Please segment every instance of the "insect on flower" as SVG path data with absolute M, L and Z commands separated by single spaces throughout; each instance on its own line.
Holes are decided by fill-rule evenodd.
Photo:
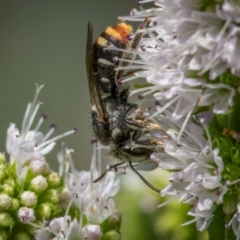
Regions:
M 114 26 L 108 27 L 105 30 L 96 40 L 93 45 L 93 30 L 92 26 L 89 22 L 88 29 L 88 33 L 86 55 L 86 63 L 91 105 L 92 105 L 91 112 L 92 128 L 98 140 L 104 145 L 110 146 L 111 150 L 109 156 L 115 158 L 121 162 L 111 166 L 98 178 L 93 182 L 96 182 L 103 178 L 107 171 L 113 169 L 122 164 L 128 162 L 130 167 L 149 187 L 160 193 L 160 190 L 151 185 L 134 167 L 132 162 L 139 162 L 148 160 L 151 154 L 156 151 L 155 148 L 163 143 L 158 139 L 152 138 L 150 131 L 162 131 L 161 126 L 152 121 L 142 116 L 141 111 L 138 105 L 128 102 L 129 88 L 129 84 L 119 84 L 119 79 L 126 73 L 121 70 L 114 71 L 116 67 L 125 66 L 129 64 L 126 60 L 134 59 L 135 55 L 130 51 L 121 51 L 113 49 L 108 49 L 108 47 L 114 47 L 126 50 L 136 50 L 142 37 L 142 33 L 137 31 L 133 37 L 131 37 L 132 31 L 132 27 L 122 22 Z M 145 20 L 143 25 L 147 24 Z

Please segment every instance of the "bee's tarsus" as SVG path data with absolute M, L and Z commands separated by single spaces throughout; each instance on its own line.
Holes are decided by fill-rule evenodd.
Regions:
M 113 165 L 108 166 L 108 167 L 98 178 L 93 181 L 95 183 L 96 183 L 102 179 L 106 174 L 106 173 L 111 171 L 113 168 L 117 173 L 117 167 L 125 163 L 123 162 L 118 163 Z

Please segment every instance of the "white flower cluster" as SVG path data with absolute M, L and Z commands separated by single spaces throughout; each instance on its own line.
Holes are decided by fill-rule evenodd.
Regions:
M 224 114 L 233 104 L 233 98 L 235 94 L 235 89 L 224 83 L 218 82 L 217 77 L 229 70 L 238 77 L 240 74 L 240 65 L 237 60 L 239 54 L 240 32 L 239 21 L 240 7 L 239 3 L 230 3 L 226 1 L 220 6 L 217 5 L 215 12 L 204 12 L 200 10 L 201 5 L 199 0 L 192 1 L 178 0 L 155 0 L 156 8 L 139 11 L 133 10 L 130 16 L 122 17 L 123 20 L 143 21 L 147 16 L 150 20 L 150 27 L 144 30 L 149 35 L 143 39 L 139 55 L 142 59 L 135 63 L 140 64 L 142 71 L 136 73 L 137 76 L 146 78 L 148 82 L 154 85 L 154 91 L 158 86 L 158 91 L 154 95 L 158 101 L 168 100 L 168 104 L 161 109 L 156 114 L 163 112 L 165 108 L 175 103 L 175 109 L 172 116 L 176 119 L 180 119 L 198 107 L 213 105 L 213 113 Z M 205 72 L 209 72 L 210 81 L 206 82 L 202 77 Z
M 192 209 L 187 213 L 195 218 L 185 224 L 196 222 L 197 229 L 200 231 L 206 230 L 210 223 L 214 215 L 215 205 L 223 203 L 223 197 L 228 189 L 226 185 L 222 183 L 222 179 L 221 174 L 224 168 L 222 159 L 219 155 L 219 149 L 212 149 L 211 142 L 205 139 L 202 127 L 192 122 L 187 125 L 182 136 L 180 142 L 177 130 L 182 125 L 182 121 L 178 121 L 178 127 L 175 120 L 174 130 L 170 128 L 167 133 L 170 137 L 169 139 L 165 141 L 162 147 L 164 151 L 160 151 L 152 155 L 152 159 L 157 162 L 162 169 L 176 171 L 169 176 L 169 185 L 161 191 L 161 196 L 171 196 L 182 202 L 190 204 Z M 167 116 L 159 116 L 160 122 L 171 122 L 171 115 Z
M 28 169 L 27 165 L 30 164 L 30 168 L 34 171 L 40 171 L 39 174 L 48 171 L 48 165 L 45 161 L 45 155 L 51 151 L 55 145 L 55 141 L 59 139 L 75 132 L 75 129 L 67 132 L 63 134 L 50 139 L 49 138 L 53 133 L 55 129 L 55 125 L 52 125 L 48 133 L 44 135 L 39 129 L 46 118 L 46 115 L 42 114 L 35 128 L 31 130 L 32 125 L 41 104 L 38 98 L 40 92 L 44 85 L 39 86 L 37 85 L 36 93 L 34 97 L 33 102 L 30 102 L 27 106 L 22 124 L 21 132 L 17 129 L 14 123 L 11 123 L 7 131 L 6 149 L 8 154 L 10 155 L 10 162 L 13 163 L 16 161 L 17 169 L 18 176 L 23 178 L 25 175 Z
M 87 239 L 98 240 L 102 238 L 103 234 L 102 230 L 100 226 L 111 214 L 115 215 L 115 205 L 112 198 L 118 191 L 120 186 L 119 182 L 119 178 L 116 177 L 114 172 L 109 172 L 100 182 L 94 183 L 93 182 L 100 174 L 96 167 L 97 157 L 96 144 L 94 147 L 94 153 L 92 158 L 91 171 L 82 171 L 80 172 L 75 169 L 71 156 L 72 150 L 66 148 L 58 154 L 60 165 L 63 165 L 63 161 L 67 160 L 70 165 L 71 173 L 66 173 L 65 182 L 66 180 L 66 187 L 63 192 L 60 200 L 62 205 L 66 207 L 66 213 L 65 217 L 56 218 L 50 222 L 46 228 L 39 230 L 36 234 L 36 239 L 64 239 L 68 240 L 73 239 Z M 80 218 L 79 222 L 76 218 L 72 220 L 68 213 L 72 205 L 78 209 L 80 213 Z M 83 218 L 88 222 L 83 227 Z M 97 152 L 101 155 L 100 151 Z
M 240 2 L 232 0 L 214 1 L 204 2 L 200 0 L 154 0 L 143 0 L 138 3 L 154 2 L 156 7 L 150 9 L 132 10 L 128 16 L 119 19 L 142 22 L 148 17 L 149 21 L 149 28 L 141 29 L 145 34 L 138 51 L 139 59 L 134 61 L 128 68 L 128 70 L 140 69 L 134 76 L 144 78 L 152 85 L 132 91 L 136 93 L 142 92 L 141 97 L 153 93 L 157 104 L 157 110 L 152 116 L 163 126 L 169 137 L 158 149 L 158 153 L 152 154 L 152 159 L 157 162 L 162 169 L 176 171 L 169 176 L 170 184 L 160 192 L 164 196 L 172 196 L 182 202 L 187 203 L 192 206 L 188 214 L 195 218 L 187 223 L 196 222 L 197 229 L 201 231 L 207 229 L 213 218 L 215 207 L 223 202 L 223 198 L 228 190 L 228 186 L 222 178 L 225 163 L 220 155 L 220 148 L 212 149 L 211 135 L 207 129 L 206 116 L 202 119 L 202 123 L 198 124 L 198 118 L 192 114 L 198 111 L 204 112 L 207 108 L 212 110 L 212 114 L 224 114 L 229 113 L 234 104 L 234 97 L 239 89 L 240 64 L 238 58 L 240 54 Z M 228 225 L 232 225 L 235 234 L 240 238 L 239 227 L 239 205 L 238 210 Z M 122 82 L 135 78 L 127 76 Z
M 116 174 L 113 172 L 108 172 L 104 178 L 96 183 L 93 183 L 93 180 L 97 178 L 100 174 L 96 167 L 96 163 L 97 159 L 96 156 L 96 149 L 94 149 L 94 153 L 92 158 L 91 171 L 77 171 L 73 165 L 70 154 L 69 157 L 72 170 L 72 173 L 67 174 L 66 181 L 67 190 L 72 197 L 73 202 L 80 210 L 86 217 L 87 221 L 92 223 L 101 224 L 104 220 L 108 218 L 111 213 L 115 210 L 115 206 L 114 202 L 112 198 L 118 192 L 120 187 L 120 183 L 119 178 L 116 178 Z

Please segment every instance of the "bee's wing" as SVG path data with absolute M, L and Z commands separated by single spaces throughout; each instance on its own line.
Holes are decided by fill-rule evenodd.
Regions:
M 87 38 L 86 55 L 86 64 L 88 80 L 90 97 L 91 102 L 92 106 L 95 105 L 98 116 L 100 121 L 105 122 L 108 120 L 108 116 L 104 105 L 102 100 L 98 81 L 97 82 L 97 77 L 93 70 L 94 68 L 94 57 L 93 38 L 92 36 L 93 32 L 93 28 L 91 23 L 88 23 L 88 34 Z

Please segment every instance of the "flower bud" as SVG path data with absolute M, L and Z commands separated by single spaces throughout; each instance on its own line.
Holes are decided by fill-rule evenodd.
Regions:
M 59 202 L 60 204 L 63 208 L 64 209 L 66 210 L 68 206 L 70 201 L 71 201 L 71 197 L 72 197 L 69 191 L 65 188 L 66 189 L 63 189 L 60 195 L 60 200 Z
M 5 193 L 12 197 L 14 194 L 14 190 L 16 186 L 15 181 L 11 178 L 9 178 L 5 180 L 3 185 L 1 186 L 1 190 Z
M 42 217 L 46 219 L 49 219 L 50 218 L 52 213 L 52 209 L 50 205 L 46 203 L 43 203 L 39 205 L 35 208 L 36 215 L 40 215 Z
M 0 227 L 13 227 L 13 226 L 15 223 L 13 217 L 7 212 L 0 212 Z
M 105 234 L 104 235 L 102 239 L 100 240 L 120 240 L 121 238 L 121 236 L 118 232 L 114 231 L 110 231 Z
M 56 203 L 60 202 L 59 201 L 59 194 L 57 190 L 53 189 L 51 189 L 47 190 L 44 194 L 44 200 L 49 202 L 53 204 Z
M 50 187 L 55 187 L 59 186 L 60 182 L 60 178 L 57 173 L 53 172 L 51 173 L 47 176 L 47 180 Z
M 83 232 L 85 236 L 85 239 L 98 240 L 100 240 L 101 239 L 103 234 L 102 235 L 101 229 L 99 225 L 95 225 L 90 224 L 86 225 L 83 229 Z
M 103 232 L 107 232 L 111 230 L 119 230 L 121 226 L 122 217 L 120 212 L 116 210 L 114 210 L 108 218 L 103 222 L 101 227 L 102 227 Z
M 20 199 L 20 203 L 25 206 L 28 207 L 34 207 L 32 206 L 36 205 L 38 199 L 37 198 L 36 194 L 33 192 L 29 191 L 25 191 L 21 194 Z
M 33 175 L 35 176 L 44 174 L 48 172 L 49 170 L 49 166 L 47 162 L 46 161 L 37 159 L 38 160 L 34 160 L 30 162 L 29 166 L 32 171 Z
M 14 211 L 18 209 L 19 207 L 19 200 L 15 198 L 12 198 L 11 205 L 9 209 L 10 211 Z
M 48 186 L 48 184 L 46 178 L 41 175 L 38 175 L 38 176 L 32 179 L 30 183 L 30 190 L 31 190 L 36 193 L 40 193 L 44 191 Z
M 21 231 L 17 233 L 13 236 L 13 239 L 15 240 L 31 240 L 31 238 L 28 233 Z
M 23 223 L 26 223 L 35 221 L 35 214 L 33 209 L 25 207 L 21 207 L 18 211 L 18 216 L 19 220 Z
M 3 184 L 1 187 L 1 191 L 12 197 L 14 194 L 14 189 L 11 185 L 7 184 Z
M 3 193 L 1 194 L 0 195 L 0 210 L 8 210 L 12 203 L 12 198 L 7 195 L 8 194 Z

